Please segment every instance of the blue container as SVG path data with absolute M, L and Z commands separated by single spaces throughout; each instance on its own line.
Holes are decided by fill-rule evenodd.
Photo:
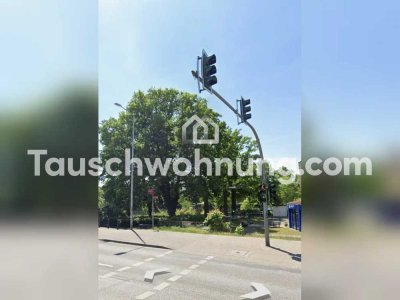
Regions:
M 288 212 L 289 228 L 295 229 L 296 230 L 301 231 L 302 223 L 301 225 L 302 213 L 302 207 L 301 202 L 294 202 L 286 204 L 288 205 Z

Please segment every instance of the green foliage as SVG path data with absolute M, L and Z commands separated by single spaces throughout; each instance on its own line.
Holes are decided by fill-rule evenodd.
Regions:
M 118 157 L 122 159 L 121 167 L 125 165 L 124 156 L 124 150 L 130 147 L 131 142 L 132 120 L 135 119 L 135 156 L 139 158 L 148 157 L 152 164 L 157 157 L 163 162 L 168 158 L 184 157 L 192 161 L 194 160 L 194 149 L 200 148 L 201 157 L 207 157 L 212 161 L 216 158 L 227 157 L 233 161 L 233 170 L 236 170 L 236 158 L 241 157 L 244 162 L 241 169 L 246 170 L 246 162 L 248 157 L 253 157 L 256 150 L 256 144 L 251 138 L 241 135 L 239 131 L 230 129 L 226 123 L 221 121 L 218 114 L 207 106 L 206 100 L 192 94 L 172 89 L 153 89 L 146 92 L 136 91 L 127 106 L 127 111 L 121 111 L 119 117 L 102 121 L 99 130 L 102 147 L 101 158 L 103 162 L 112 157 Z M 192 211 L 193 204 L 204 203 L 204 213 L 208 212 L 210 207 L 227 207 L 227 197 L 223 197 L 228 187 L 239 183 L 241 188 L 238 192 L 238 199 L 251 195 L 255 196 L 258 177 L 241 177 L 234 173 L 233 177 L 227 176 L 228 169 L 225 163 L 221 165 L 221 176 L 215 176 L 215 164 L 212 168 L 212 175 L 208 177 L 206 167 L 201 167 L 199 176 L 177 176 L 170 167 L 165 177 L 161 175 L 159 171 L 154 175 L 150 175 L 146 167 L 143 168 L 143 176 L 134 176 L 135 196 L 135 210 L 145 208 L 148 197 L 147 191 L 150 187 L 156 189 L 159 199 L 158 208 L 166 208 L 169 216 L 189 214 L 190 218 L 194 217 L 199 218 Z M 104 197 L 110 217 L 125 217 L 129 216 L 130 180 L 129 176 L 112 176 L 108 174 L 102 174 L 100 179 L 103 184 Z M 201 118 L 208 117 L 219 126 L 219 145 L 194 145 L 182 143 L 182 125 L 195 114 Z M 192 134 L 193 126 L 188 128 L 187 136 Z M 181 211 L 177 212 L 177 207 L 181 207 Z
M 229 232 L 231 232 L 232 228 L 231 227 L 231 222 L 224 222 L 224 231 Z
M 224 223 L 223 221 L 224 215 L 220 210 L 216 209 L 217 210 L 213 210 L 208 213 L 206 218 L 204 222 L 205 225 L 209 227 L 211 231 L 222 231 L 224 228 Z
M 102 189 L 100 187 L 98 190 L 98 209 L 99 219 L 103 219 L 105 217 L 106 213 L 105 209 L 106 207 L 106 202 L 104 198 L 104 193 Z
M 258 200 L 257 202 L 254 198 L 246 197 L 243 201 L 240 206 L 240 210 L 244 212 L 251 212 L 257 209 L 258 209 Z
M 176 216 L 183 216 L 196 215 L 196 211 L 191 207 L 189 208 L 183 208 L 176 210 Z
M 180 197 L 178 202 L 180 205 L 182 209 L 188 209 L 192 208 L 192 203 L 189 198 L 184 197 Z
M 155 214 L 156 217 L 164 217 L 162 218 L 168 217 L 168 213 L 167 210 L 163 209 L 165 210 L 160 210 L 157 212 Z
M 301 198 L 300 184 L 295 182 L 296 183 L 287 184 L 289 185 L 280 184 L 278 189 L 277 191 L 278 199 L 280 199 L 280 203 L 278 204 L 287 204 L 287 203 L 295 200 Z
M 239 235 L 243 235 L 241 236 L 245 235 L 245 231 L 244 227 L 240 224 L 240 225 L 236 227 L 235 232 L 235 234 Z

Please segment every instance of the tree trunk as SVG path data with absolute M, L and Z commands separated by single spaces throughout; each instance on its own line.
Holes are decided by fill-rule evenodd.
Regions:
M 206 196 L 203 198 L 204 202 L 204 214 L 206 217 L 209 211 L 209 203 L 208 196 Z
M 223 192 L 223 211 L 225 216 L 229 215 L 228 214 L 228 193 L 226 189 L 224 189 Z

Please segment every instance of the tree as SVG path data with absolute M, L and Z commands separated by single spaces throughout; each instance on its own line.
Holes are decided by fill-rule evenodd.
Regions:
M 242 136 L 238 130 L 232 130 L 223 122 L 219 120 L 219 115 L 207 106 L 206 100 L 194 95 L 172 89 L 153 89 L 146 92 L 136 91 L 127 106 L 127 112 L 121 112 L 118 118 L 111 118 L 102 122 L 100 128 L 100 141 L 102 145 L 101 157 L 103 162 L 112 157 L 120 157 L 124 162 L 120 165 L 125 165 L 124 156 L 124 148 L 130 148 L 130 138 L 132 127 L 132 117 L 135 121 L 135 157 L 140 158 L 145 166 L 144 158 L 148 158 L 152 164 L 158 158 L 163 164 L 167 158 L 172 158 L 173 161 L 180 157 L 187 158 L 194 165 L 194 149 L 200 149 L 201 157 L 209 157 L 213 163 L 216 158 L 229 157 L 234 161 L 236 157 L 253 155 L 255 144 L 250 138 Z M 164 177 L 158 172 L 153 176 L 147 168 L 143 168 L 143 176 L 135 176 L 135 189 L 134 202 L 138 208 L 145 206 L 147 195 L 147 189 L 152 188 L 156 189 L 170 216 L 174 216 L 180 197 L 186 197 L 193 203 L 197 203 L 203 200 L 205 215 L 209 211 L 210 201 L 214 199 L 221 199 L 231 182 L 241 178 L 227 176 L 227 168 L 223 164 L 221 176 L 215 176 L 215 164 L 213 164 L 212 175 L 208 177 L 206 167 L 201 167 L 199 176 L 194 175 L 194 169 L 188 176 L 177 176 L 170 167 Z M 214 145 L 204 144 L 200 145 L 184 144 L 182 140 L 182 125 L 195 114 L 201 118 L 208 117 L 220 127 L 220 143 Z M 119 176 L 115 177 L 108 174 L 102 174 L 101 179 L 103 183 L 104 197 L 109 207 L 113 209 L 113 215 L 127 217 L 129 209 L 130 176 Z M 193 126 L 188 128 L 188 135 L 192 134 Z
M 274 182 L 276 185 L 277 195 L 277 199 L 274 205 L 284 205 L 292 201 L 301 197 L 300 180 L 299 176 L 297 174 L 295 177 L 293 181 L 293 182 L 287 184 L 283 183 L 280 182 L 279 179 L 284 179 L 286 180 L 290 178 L 290 175 L 285 176 L 279 175 L 282 174 L 287 174 L 293 171 L 289 171 L 286 167 L 282 167 L 282 172 L 276 172 L 274 178 L 273 177 Z

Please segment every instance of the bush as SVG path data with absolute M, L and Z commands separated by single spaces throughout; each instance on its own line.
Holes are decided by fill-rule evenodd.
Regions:
M 160 210 L 154 214 L 156 215 L 154 216 L 159 217 L 164 217 L 164 218 L 169 216 L 167 210 Z
M 242 235 L 242 236 L 245 235 L 245 231 L 243 226 L 240 224 L 240 225 L 236 227 L 235 232 L 235 234 Z
M 187 208 L 183 208 L 179 209 L 176 210 L 176 216 L 188 216 L 195 215 L 196 213 L 196 211 L 191 207 Z
M 224 228 L 224 223 L 223 221 L 224 215 L 220 210 L 216 209 L 217 210 L 213 210 L 208 213 L 204 223 L 205 226 L 209 226 L 211 231 L 222 231 Z
M 229 232 L 231 232 L 231 222 L 224 222 L 224 231 Z
M 240 209 L 241 211 L 250 212 L 253 210 L 255 206 L 249 198 L 247 198 L 243 200 L 242 204 L 240 204 Z

